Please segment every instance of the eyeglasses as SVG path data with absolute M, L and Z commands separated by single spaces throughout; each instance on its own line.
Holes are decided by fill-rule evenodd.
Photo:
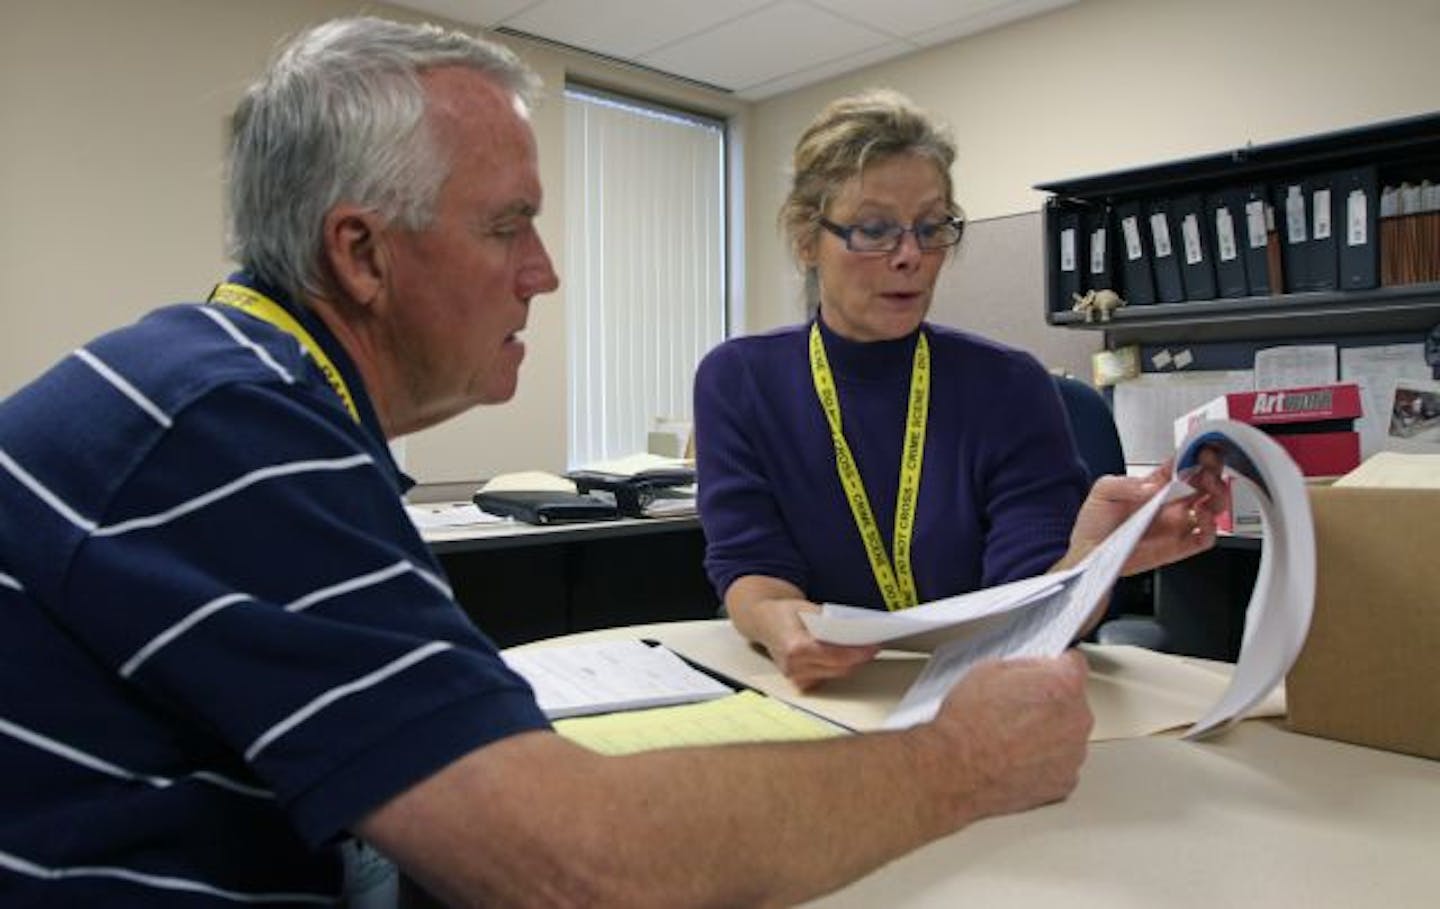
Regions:
M 840 225 L 822 217 L 817 220 L 821 226 L 843 240 L 848 251 L 865 253 L 891 253 L 898 250 L 906 233 L 913 233 L 921 250 L 938 250 L 957 245 L 963 236 L 965 221 L 957 216 L 931 222 L 919 222 L 908 227 L 889 221 L 873 221 L 849 225 Z

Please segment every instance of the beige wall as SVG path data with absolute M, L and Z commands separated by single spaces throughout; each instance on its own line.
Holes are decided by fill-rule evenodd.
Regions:
M 747 315 L 736 328 L 753 331 L 799 319 L 798 293 L 774 227 L 790 147 L 803 124 L 831 97 L 872 84 L 898 88 L 956 126 L 961 144 L 958 190 L 973 219 L 1035 211 L 1033 183 L 1273 140 L 1432 110 L 1440 83 L 1433 48 L 1440 36 L 1440 3 L 1435 0 L 1205 0 L 1082 0 L 1076 6 L 752 106 L 544 47 L 516 44 L 551 86 L 551 100 L 535 112 L 547 201 L 539 226 L 563 268 L 563 115 L 557 92 L 567 73 L 716 113 L 733 113 L 745 137 Z M 196 298 L 229 268 L 222 249 L 221 155 L 225 120 L 235 100 L 282 36 L 316 20 L 363 10 L 414 19 L 390 7 L 341 0 L 5 0 L 0 10 L 0 396 L 100 331 L 130 321 L 160 303 Z M 408 467 L 422 481 L 462 480 L 520 468 L 563 469 L 565 448 L 565 312 L 564 291 L 536 301 L 520 392 L 509 406 L 479 410 L 408 441 Z M 1040 325 L 1039 232 L 1030 218 L 992 224 L 986 243 L 967 246 L 941 282 L 935 316 L 1036 350 L 1048 363 L 1075 364 L 1096 338 Z
M 381 5 L 332 0 L 3 0 L 0 4 L 0 397 L 9 394 L 61 356 L 101 332 L 133 320 L 159 304 L 197 299 L 231 268 L 223 249 L 223 149 L 225 122 L 240 92 L 263 67 L 279 40 L 302 27 L 337 15 L 373 12 L 405 20 L 421 17 Z M 422 481 L 466 480 L 508 470 L 565 468 L 566 393 L 564 291 L 536 300 L 527 330 L 528 351 L 517 398 L 505 407 L 482 408 L 406 441 L 407 468 Z M 743 105 L 721 96 L 542 47 L 510 42 L 546 79 L 547 97 L 534 114 L 547 200 L 538 226 L 563 270 L 564 120 L 560 91 L 568 74 L 717 114 L 743 114 Z
M 807 121 L 833 97 L 871 86 L 899 89 L 952 126 L 958 138 L 957 192 L 970 217 L 977 220 L 1039 209 L 1042 196 L 1028 189 L 1036 183 L 1119 169 L 1421 113 L 1440 109 L 1440 1 L 1425 0 L 1081 0 L 1076 5 L 762 102 L 751 113 L 747 165 L 751 230 L 748 242 L 748 327 L 753 330 L 795 321 L 801 313 L 793 270 L 772 225 L 783 194 L 789 149 Z M 1038 296 L 1026 300 L 937 299 L 937 309 L 964 325 L 976 307 L 1018 306 L 1024 335 L 1038 325 L 1043 304 Z

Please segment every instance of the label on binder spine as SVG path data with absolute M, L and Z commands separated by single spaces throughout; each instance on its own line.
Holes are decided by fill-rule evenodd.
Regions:
M 1266 207 L 1263 200 L 1253 200 L 1246 203 L 1246 219 L 1249 248 L 1254 249 L 1264 249 L 1267 244 L 1267 230 Z
M 1201 246 L 1199 226 L 1197 217 L 1192 213 L 1185 216 L 1182 222 L 1182 236 L 1185 254 L 1186 265 L 1197 265 L 1203 261 L 1203 251 Z
M 1317 240 L 1330 238 L 1331 234 L 1331 214 L 1330 189 L 1317 189 L 1312 195 L 1313 222 L 1314 226 L 1313 235 Z
M 1165 213 L 1158 212 L 1150 215 L 1150 224 L 1154 243 L 1155 257 L 1162 258 L 1170 256 L 1173 251 Z
M 1364 246 L 1367 242 L 1367 211 L 1368 207 L 1366 193 L 1360 189 L 1354 189 L 1347 196 L 1347 245 L 1352 246 Z
M 1217 244 L 1217 255 L 1221 261 L 1228 262 L 1237 258 L 1238 253 L 1233 219 L 1228 208 L 1221 207 L 1215 211 Z
M 1122 231 L 1125 239 L 1127 260 L 1134 261 L 1141 259 L 1143 255 L 1137 219 L 1133 216 L 1122 219 Z

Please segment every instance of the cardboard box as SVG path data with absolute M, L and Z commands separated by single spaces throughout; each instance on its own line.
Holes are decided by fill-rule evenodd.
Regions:
M 1351 383 L 1251 392 L 1241 392 L 1222 395 L 1179 417 L 1173 426 L 1177 446 L 1200 421 L 1211 419 L 1228 419 L 1254 425 L 1273 437 L 1295 459 L 1305 477 L 1335 477 L 1354 469 L 1360 462 L 1360 436 L 1354 429 L 1354 420 L 1363 414 L 1358 386 Z
M 1289 724 L 1296 731 L 1440 760 L 1440 489 L 1361 488 L 1336 486 L 1309 489 L 1317 539 L 1317 594 L 1311 630 L 1287 681 Z

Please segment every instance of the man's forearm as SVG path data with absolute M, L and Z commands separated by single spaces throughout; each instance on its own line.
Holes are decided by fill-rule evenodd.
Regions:
M 599 757 L 547 733 L 527 734 L 481 749 L 378 811 L 362 826 L 362 833 L 440 895 L 457 904 L 627 906 L 789 905 L 828 892 L 917 846 L 965 824 L 972 808 L 962 755 L 950 753 L 927 726 L 910 732 L 857 737 L 841 742 L 667 750 L 620 758 Z M 483 808 L 484 828 L 466 820 L 477 814 L 463 807 Z

